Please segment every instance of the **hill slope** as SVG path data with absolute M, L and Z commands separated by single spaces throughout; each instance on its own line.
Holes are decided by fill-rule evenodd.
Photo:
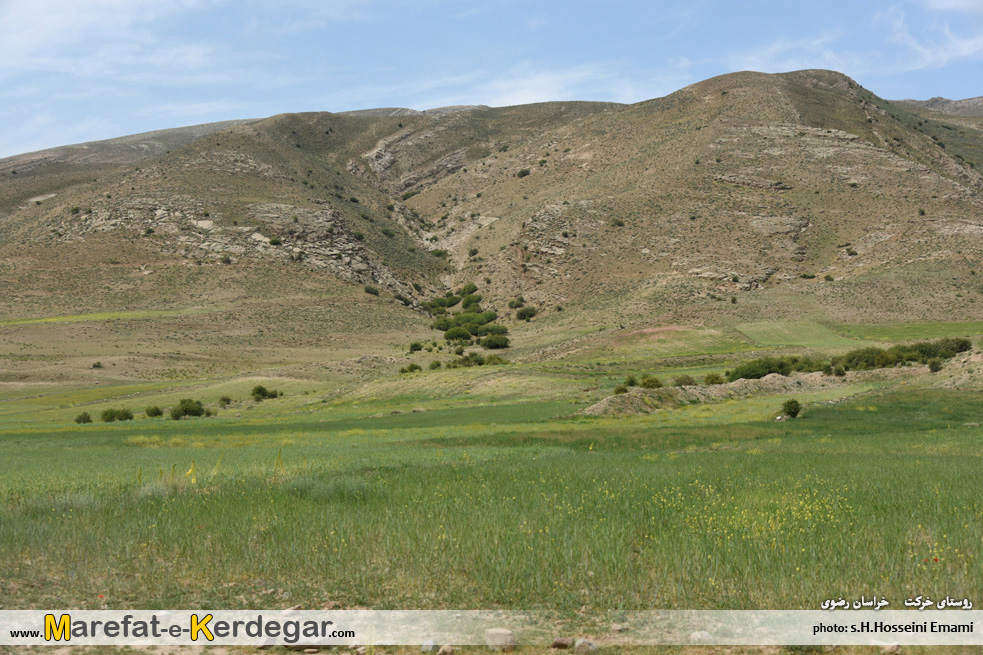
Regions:
M 354 344 L 371 323 L 380 336 L 371 352 L 390 357 L 400 338 L 432 337 L 421 302 L 472 280 L 481 287 L 482 305 L 510 321 L 509 302 L 519 296 L 541 312 L 531 324 L 510 322 L 523 358 L 560 357 L 585 347 L 585 332 L 665 325 L 728 325 L 765 320 L 814 320 L 847 323 L 974 319 L 983 289 L 976 269 L 983 253 L 983 129 L 968 118 L 952 123 L 908 104 L 885 101 L 837 72 L 804 71 L 779 75 L 736 73 L 701 82 L 665 97 L 628 106 L 605 103 L 552 103 L 502 108 L 470 107 L 431 112 L 372 110 L 366 112 L 294 114 L 206 128 L 198 139 L 186 131 L 166 148 L 145 135 L 101 147 L 94 158 L 77 149 L 53 157 L 0 160 L 0 253 L 5 315 L 13 319 L 102 311 L 181 311 L 217 305 L 224 306 L 219 333 L 255 335 L 256 321 L 267 321 L 275 343 L 290 332 L 296 345 L 348 334 Z M 317 313 L 276 312 L 279 302 L 315 307 L 322 297 L 311 288 L 332 289 L 351 304 L 335 305 L 332 327 L 311 323 Z M 376 314 L 382 322 L 347 321 L 349 307 Z M 189 330 L 217 328 L 195 312 L 188 313 Z M 383 289 L 379 298 L 362 293 L 363 284 Z M 237 302 L 266 308 L 236 313 Z

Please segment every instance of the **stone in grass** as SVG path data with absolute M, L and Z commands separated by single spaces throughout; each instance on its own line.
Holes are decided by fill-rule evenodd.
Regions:
M 556 649 L 568 649 L 572 648 L 574 643 L 573 639 L 569 638 L 561 637 L 556 637 L 552 643 L 551 648 Z
M 438 647 L 436 641 L 431 639 L 423 643 L 421 647 L 421 652 L 426 653 L 430 653 L 436 651 Z
M 485 640 L 488 648 L 494 651 L 508 651 L 516 648 L 516 641 L 512 631 L 502 628 L 492 628 L 485 631 Z
M 598 648 L 594 643 L 586 639 L 577 639 L 574 646 L 575 652 L 582 655 L 588 653 L 596 652 Z

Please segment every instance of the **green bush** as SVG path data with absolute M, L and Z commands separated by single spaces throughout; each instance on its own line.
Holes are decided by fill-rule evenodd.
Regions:
M 159 406 L 148 406 L 145 410 L 146 416 L 150 418 L 155 418 L 163 416 L 163 412 Z
M 928 367 L 931 372 L 939 372 L 942 368 L 942 360 L 936 357 L 928 360 Z
M 794 371 L 809 372 L 822 371 L 828 363 L 816 358 L 792 356 L 786 357 L 769 357 L 753 360 L 741 365 L 727 373 L 727 381 L 732 382 L 738 379 L 759 379 L 773 373 L 788 376 Z
M 282 244 L 282 242 L 280 238 L 276 237 L 272 237 L 269 241 L 269 244 L 273 246 L 278 246 Z
M 500 335 L 504 335 L 508 333 L 508 328 L 505 326 L 493 323 L 489 323 L 478 326 L 476 336 Z
M 522 178 L 526 176 L 530 175 L 530 169 L 520 169 L 517 174 L 517 177 Z
M 422 350 L 423 348 L 422 344 L 419 342 L 412 342 L 409 347 L 409 352 L 417 352 Z
M 473 294 L 477 291 L 477 286 L 473 283 L 467 283 L 458 293 L 458 295 L 467 296 Z
M 524 306 L 524 298 L 520 297 L 516 298 L 508 302 L 508 307 L 512 309 L 516 309 L 520 308 Z
M 491 335 L 484 338 L 481 342 L 481 346 L 487 349 L 497 349 L 508 348 L 510 344 L 509 338 L 503 335 Z
M 442 365 L 440 361 L 439 360 L 435 360 L 430 363 L 429 368 L 431 370 L 435 370 L 440 369 Z
M 205 410 L 203 404 L 199 401 L 190 398 L 180 399 L 177 406 L 171 408 L 170 413 L 171 419 L 176 420 L 186 416 L 200 417 L 205 415 Z
M 663 384 L 661 380 L 654 376 L 646 375 L 642 377 L 641 384 L 642 387 L 648 389 L 655 389 L 662 388 Z
M 134 417 L 133 412 L 126 408 L 116 409 L 110 409 L 112 408 L 104 410 L 101 414 L 101 420 L 104 422 L 108 422 L 132 420 Z
M 471 340 L 472 335 L 466 328 L 458 326 L 449 329 L 445 332 L 444 337 L 446 341 L 467 340 Z
M 633 375 L 628 375 L 625 379 L 624 384 L 629 387 L 635 387 L 639 385 L 637 378 Z
M 400 368 L 400 373 L 411 373 L 421 371 L 422 367 L 415 363 L 412 363 L 407 366 L 401 369 Z
M 379 291 L 376 287 L 369 285 L 365 285 L 364 287 L 364 291 L 369 294 L 377 296 L 379 295 Z
M 710 373 L 704 376 L 704 385 L 716 385 L 723 384 L 725 381 L 723 377 L 718 373 Z
M 232 403 L 232 398 L 224 395 L 224 396 L 220 397 L 219 402 L 218 400 L 219 404 L 223 407 L 226 407 Z
M 796 418 L 799 414 L 801 412 L 802 406 L 800 402 L 794 399 L 790 399 L 783 402 L 782 411 L 784 415 L 790 418 Z
M 88 412 L 83 412 L 77 416 L 74 420 L 77 424 L 83 424 L 92 423 L 92 419 Z
M 527 322 L 532 318 L 538 313 L 535 307 L 523 307 L 519 309 L 516 315 L 519 320 L 524 320 Z
M 673 386 L 679 387 L 686 386 L 692 386 L 696 384 L 695 379 L 691 376 L 685 374 L 676 377 L 673 381 Z
M 282 394 L 276 390 L 267 389 L 264 385 L 257 385 L 251 390 L 251 395 L 256 402 L 259 402 L 265 399 L 272 399 L 281 396 Z
M 624 384 L 619 384 L 614 387 L 613 394 L 623 394 L 628 392 L 628 387 Z

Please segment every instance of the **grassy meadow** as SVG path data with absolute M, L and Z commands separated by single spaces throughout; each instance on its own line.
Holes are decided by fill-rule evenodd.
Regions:
M 213 419 L 153 420 L 75 425 L 64 410 L 41 411 L 33 424 L 18 413 L 0 417 L 0 549 L 6 609 L 59 606 L 94 608 L 260 608 L 272 606 L 406 608 L 700 609 L 815 608 L 823 598 L 877 594 L 899 599 L 920 592 L 972 597 L 983 586 L 979 550 L 983 537 L 983 488 L 979 487 L 981 398 L 977 392 L 859 383 L 797 394 L 807 408 L 799 420 L 774 422 L 782 397 L 757 397 L 617 419 L 574 416 L 586 402 L 559 397 L 525 401 L 472 393 L 449 399 L 420 392 L 402 400 L 367 394 L 356 400 L 329 400 L 312 389 L 287 385 L 287 396 L 248 408 L 234 406 Z M 419 374 L 418 378 L 486 374 L 476 370 Z

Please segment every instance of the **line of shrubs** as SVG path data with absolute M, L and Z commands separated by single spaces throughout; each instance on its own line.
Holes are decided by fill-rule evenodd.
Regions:
M 759 379 L 773 373 L 787 376 L 794 372 L 818 372 L 841 376 L 850 370 L 868 370 L 908 365 L 912 362 L 926 363 L 933 372 L 941 370 L 943 360 L 949 359 L 959 353 L 968 351 L 972 348 L 971 340 L 964 338 L 943 338 L 938 340 L 893 346 L 889 348 L 868 347 L 856 349 L 826 361 L 818 358 L 793 356 L 759 358 L 745 363 L 725 373 L 729 382 L 741 379 Z
M 649 389 L 657 389 L 665 386 L 663 382 L 658 377 L 646 374 L 642 376 L 640 380 L 635 375 L 628 375 L 623 382 L 615 387 L 614 392 L 616 394 L 626 393 L 630 387 L 639 387 Z M 671 386 L 692 386 L 697 384 L 697 381 L 690 375 L 683 374 L 675 377 L 671 381 Z M 704 376 L 703 385 L 715 385 L 724 383 L 724 379 L 719 373 L 709 373 Z
M 497 313 L 490 310 L 484 311 L 481 306 L 482 295 L 476 293 L 478 289 L 474 283 L 469 283 L 455 292 L 449 292 L 443 297 L 436 297 L 423 305 L 437 318 L 431 323 L 431 328 L 444 332 L 444 339 L 449 342 L 471 345 L 480 345 L 487 349 L 502 349 L 510 347 L 507 327 L 494 322 L 499 318 Z M 459 302 L 462 310 L 453 314 L 448 313 L 447 309 L 456 306 Z

